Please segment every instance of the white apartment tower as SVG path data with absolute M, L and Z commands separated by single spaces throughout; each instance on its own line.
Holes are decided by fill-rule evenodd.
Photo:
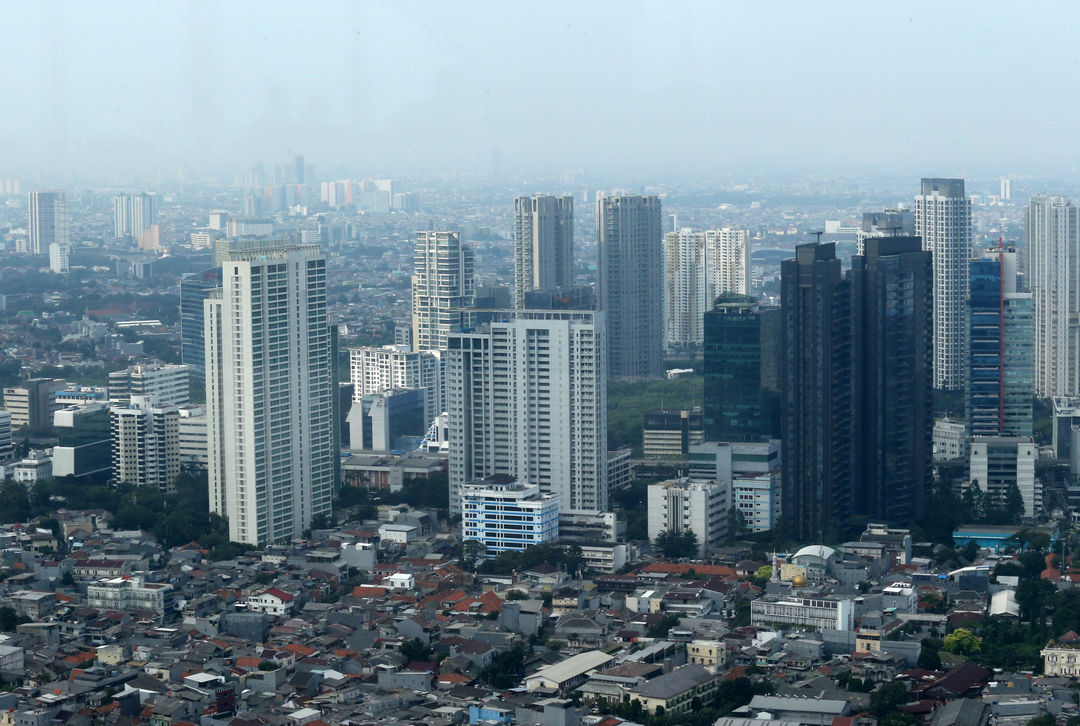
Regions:
M 113 477 L 117 483 L 128 483 L 143 487 L 155 487 L 163 491 L 169 491 L 180 471 L 179 410 L 174 406 L 162 405 L 151 396 L 132 396 L 128 405 L 110 407 Z
M 186 406 L 189 402 L 189 367 L 183 364 L 137 364 L 122 370 L 109 373 L 109 398 L 115 401 L 126 401 L 133 395 L 151 396 L 159 403 L 176 406 Z
M 460 487 L 496 474 L 513 476 L 523 486 L 539 486 L 543 494 L 558 494 L 560 510 L 608 510 L 605 330 L 603 314 L 591 311 L 532 311 L 509 312 L 482 331 L 450 335 L 447 356 L 447 393 L 451 512 L 460 513 Z
M 1037 398 L 1080 395 L 1080 209 L 1062 196 L 1034 195 L 1025 210 L 1028 274 L 1027 284 L 1034 296 L 1035 315 L 1034 388 Z
M 448 334 L 461 328 L 463 309 L 473 303 L 475 289 L 473 250 L 462 243 L 458 232 L 436 231 L 422 231 L 417 234 L 412 283 L 413 350 L 434 350 L 445 349 Z
M 731 505 L 731 485 L 726 482 L 700 480 L 682 478 L 649 485 L 647 496 L 648 536 L 653 541 L 663 531 L 681 532 L 690 530 L 696 535 L 700 553 L 704 554 L 714 547 L 721 546 L 728 533 L 728 524 Z
M 318 246 L 294 244 L 283 240 L 251 239 L 235 242 L 223 258 L 222 288 L 205 301 L 208 459 L 211 510 L 228 517 L 230 540 L 252 544 L 286 541 L 299 536 L 315 517 L 330 515 L 335 473 L 335 456 L 331 343 L 326 304 L 326 264 Z
M 28 202 L 29 252 L 36 255 L 47 254 L 51 244 L 69 245 L 69 233 L 68 216 L 65 193 L 58 191 L 29 192 Z
M 945 390 L 961 390 L 964 386 L 967 361 L 966 328 L 971 255 L 971 204 L 964 191 L 964 179 L 923 178 L 920 192 L 914 199 L 916 234 L 922 238 L 924 250 L 932 251 L 934 283 L 934 387 Z
M 662 206 L 658 196 L 614 196 L 600 195 L 597 200 L 598 292 L 598 309 L 606 312 L 609 375 L 619 377 L 658 377 L 663 374 L 663 303 Z
M 50 269 L 53 273 L 60 274 L 68 274 L 70 271 L 70 245 L 53 242 L 49 245 L 50 265 Z
M 569 196 L 560 197 L 536 195 L 515 197 L 514 238 L 515 281 L 514 298 L 515 308 L 525 308 L 525 293 L 531 290 L 570 287 L 573 283 L 573 198 Z
M 671 348 L 686 345 L 700 345 L 703 341 L 703 316 L 721 293 L 750 294 L 750 251 L 748 230 L 722 228 L 698 232 L 688 229 L 667 233 L 664 238 L 663 251 L 663 283 L 662 312 L 666 347 Z
M 147 192 L 136 194 L 117 194 L 113 200 L 114 237 L 118 239 L 130 237 L 137 239 L 156 222 L 158 207 L 158 200 L 155 194 Z
M 350 376 L 353 387 L 353 403 L 360 403 L 364 396 L 394 390 L 425 389 L 425 418 L 429 423 L 446 410 L 445 389 L 445 368 L 444 357 L 441 351 L 411 351 L 410 346 L 398 345 L 389 345 L 380 347 L 363 347 L 350 349 Z

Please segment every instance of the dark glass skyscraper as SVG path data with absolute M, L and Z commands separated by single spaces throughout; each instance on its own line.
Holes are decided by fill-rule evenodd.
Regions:
M 205 381 L 205 367 L 204 316 L 203 301 L 207 299 L 211 291 L 221 287 L 221 268 L 217 267 L 202 271 L 180 281 L 180 291 L 181 355 L 183 364 L 187 364 L 190 374 Z
M 921 238 L 913 236 L 867 237 L 863 254 L 853 257 L 850 278 L 852 290 L 853 410 L 853 511 L 902 525 L 921 510 L 932 477 L 933 392 L 932 385 L 933 327 L 933 284 L 931 252 L 922 250 Z
M 776 308 L 761 308 L 753 297 L 726 292 L 717 299 L 713 308 L 704 314 L 704 410 L 706 436 L 709 441 L 756 441 L 778 435 L 779 398 L 777 365 L 779 350 L 779 331 L 780 311 Z
M 797 246 L 795 258 L 782 262 L 781 293 L 782 372 L 781 376 L 783 459 L 783 525 L 793 540 L 824 541 L 827 533 L 840 535 L 851 513 L 852 483 L 852 414 L 851 284 L 843 275 L 834 244 L 809 243 Z

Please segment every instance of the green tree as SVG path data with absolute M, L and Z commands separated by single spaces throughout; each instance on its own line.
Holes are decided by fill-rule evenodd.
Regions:
M 1055 717 L 1050 714 L 1043 714 L 1027 721 L 1027 726 L 1055 726 L 1056 722 Z
M 479 564 L 487 553 L 487 548 L 480 540 L 470 540 L 463 541 L 461 548 L 461 562 L 464 569 L 474 572 Z
M 929 670 L 940 670 L 942 663 L 938 650 L 926 647 L 926 643 L 924 640 L 918 660 L 918 667 Z
M 981 647 L 981 639 L 973 634 L 972 631 L 964 628 L 958 628 L 945 637 L 943 649 L 951 653 L 963 655 L 970 655 L 979 651 Z
M 400 647 L 400 651 L 406 663 L 416 661 L 423 661 L 427 660 L 431 653 L 430 649 L 418 638 L 414 638 L 404 642 Z
M 890 681 L 883 684 L 870 694 L 869 705 L 870 711 L 879 719 L 890 713 L 894 712 L 900 706 L 908 702 L 909 698 L 906 686 L 900 681 Z
M 654 545 L 660 554 L 668 559 L 690 558 L 696 556 L 698 551 L 698 542 L 696 534 L 691 530 L 676 531 L 672 530 L 665 530 L 657 535 Z

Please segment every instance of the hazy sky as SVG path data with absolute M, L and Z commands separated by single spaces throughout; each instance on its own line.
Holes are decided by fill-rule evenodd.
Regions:
M 610 172 L 667 173 L 746 170 L 879 169 L 934 175 L 1070 170 L 1076 158 L 1079 5 L 1072 3 L 986 2 L 641 2 L 414 2 L 138 1 L 20 2 L 4 2 L 0 41 L 6 59 L 0 115 L 0 174 L 33 177 L 74 171 L 86 177 L 184 166 L 190 173 L 244 169 L 259 159 L 272 163 L 299 151 L 326 173 L 342 165 L 355 175 L 428 171 L 488 172 L 495 146 L 506 174 L 548 173 L 573 168 Z

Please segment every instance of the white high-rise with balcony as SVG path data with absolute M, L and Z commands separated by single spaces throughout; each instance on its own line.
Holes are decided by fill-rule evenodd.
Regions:
M 663 246 L 663 285 L 662 308 L 666 348 L 673 348 L 688 345 L 700 345 L 703 341 L 703 314 L 712 308 L 713 302 L 722 293 L 748 294 L 750 289 L 749 231 L 724 227 L 701 232 L 685 229 L 665 234 Z
M 68 213 L 65 194 L 60 191 L 41 191 L 29 193 L 28 201 L 29 252 L 36 255 L 49 253 L 51 244 L 69 245 L 69 232 Z
M 114 406 L 110 408 L 113 478 L 115 482 L 155 488 L 168 492 L 180 472 L 179 413 L 177 407 L 161 403 L 152 397 L 134 395 L 126 405 Z
M 1080 395 L 1080 209 L 1062 196 L 1034 195 L 1025 211 L 1028 278 L 1026 282 L 1034 297 L 1035 316 L 1034 387 L 1036 397 L 1071 396 Z
M 515 286 L 514 293 L 515 308 L 525 308 L 525 294 L 531 290 L 565 288 L 573 285 L 573 197 L 568 196 L 560 197 L 538 195 L 529 197 L 524 196 L 515 198 L 514 236 Z
M 353 386 L 353 403 L 360 403 L 365 395 L 395 390 L 425 389 L 425 419 L 429 423 L 446 410 L 445 395 L 445 368 L 442 351 L 411 351 L 410 346 L 398 345 L 389 346 L 350 348 L 350 375 Z
M 417 233 L 412 284 L 413 350 L 434 350 L 445 349 L 448 334 L 461 328 L 463 309 L 473 304 L 475 289 L 473 251 L 469 246 L 462 243 L 458 232 L 438 231 L 422 231 Z
M 318 247 L 278 240 L 252 239 L 233 243 L 222 262 L 222 288 L 205 301 L 206 340 L 208 460 L 211 510 L 228 517 L 230 540 L 258 545 L 291 540 L 310 527 L 314 518 L 330 515 L 335 473 L 332 366 L 326 295 L 326 262 Z
M 450 510 L 460 512 L 460 486 L 498 474 L 509 475 L 525 486 L 539 486 L 544 494 L 558 494 L 561 510 L 608 510 L 605 315 L 591 311 L 556 311 L 534 310 L 509 312 L 482 331 L 450 335 L 447 356 L 447 396 L 450 461 Z
M 971 202 L 965 195 L 964 179 L 923 178 L 921 184 L 921 193 L 914 198 L 916 234 L 922 238 L 923 249 L 932 252 L 934 284 L 934 388 L 946 390 L 960 390 L 964 387 L 967 362 L 967 303 L 972 245 L 971 234 Z

